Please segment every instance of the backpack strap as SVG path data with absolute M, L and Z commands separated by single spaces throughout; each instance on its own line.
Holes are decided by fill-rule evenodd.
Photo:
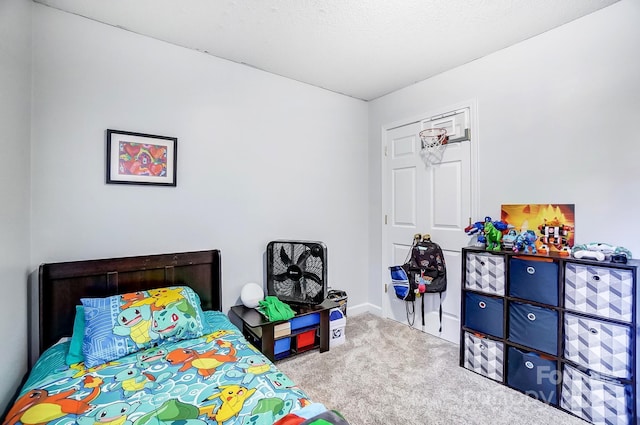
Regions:
M 443 332 L 442 331 L 442 316 L 443 312 L 442 307 L 442 292 L 440 292 L 439 295 L 440 299 L 439 314 L 439 318 L 440 322 L 439 327 L 439 333 Z
M 410 328 L 413 328 L 415 320 L 415 300 L 407 301 L 405 299 L 405 306 L 407 321 L 409 325 Z

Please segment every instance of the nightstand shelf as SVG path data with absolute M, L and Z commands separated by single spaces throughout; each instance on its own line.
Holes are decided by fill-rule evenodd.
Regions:
M 301 306 L 291 306 L 296 313 L 295 317 L 287 321 L 270 321 L 254 309 L 247 308 L 243 305 L 231 306 L 231 310 L 242 322 L 242 331 L 246 339 L 255 346 L 268 358 L 273 361 L 315 349 L 324 352 L 329 350 L 330 341 L 329 328 L 329 315 L 331 309 L 338 307 L 337 303 L 331 300 L 326 300 L 319 305 Z M 275 335 L 275 327 L 288 321 L 290 325 L 290 333 L 277 337 Z

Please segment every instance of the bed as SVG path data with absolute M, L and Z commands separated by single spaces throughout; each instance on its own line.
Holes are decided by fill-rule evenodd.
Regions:
M 247 341 L 221 310 L 221 256 L 218 250 L 45 264 L 39 268 L 39 357 L 4 420 L 4 424 L 152 425 L 311 424 L 348 424 L 340 414 L 311 399 L 272 363 Z

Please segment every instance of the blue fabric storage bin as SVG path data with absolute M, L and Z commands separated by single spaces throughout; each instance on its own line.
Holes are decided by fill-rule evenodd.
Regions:
M 507 382 L 508 385 L 521 391 L 528 395 L 550 404 L 557 405 L 558 398 L 557 389 L 557 384 L 560 380 L 560 375 L 557 369 L 557 364 L 554 360 L 545 359 L 535 353 L 522 351 L 514 347 L 510 347 L 508 351 L 508 359 Z
M 558 333 L 558 311 L 523 303 L 511 302 L 509 308 L 509 340 L 550 354 L 557 355 L 558 351 L 557 337 Z
M 510 266 L 509 271 L 510 281 L 509 294 L 515 297 L 538 302 L 554 306 L 558 306 L 558 264 L 554 262 L 527 260 L 512 258 L 509 264 Z
M 484 296 L 469 292 L 465 294 L 465 326 L 471 329 L 500 338 L 503 338 L 503 320 L 504 306 L 503 299 Z
M 288 338 L 284 338 L 276 340 L 274 346 L 274 354 L 281 354 L 289 351 L 291 346 L 291 337 L 286 337 Z
M 291 326 L 291 330 L 294 330 L 316 325 L 320 323 L 320 313 L 313 313 L 295 317 L 290 320 Z

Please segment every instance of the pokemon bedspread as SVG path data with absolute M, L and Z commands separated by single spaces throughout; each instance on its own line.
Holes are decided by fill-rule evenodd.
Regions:
M 186 425 L 277 424 L 286 425 L 309 424 L 348 424 L 339 415 L 319 403 L 312 403 L 304 392 L 247 342 L 237 328 L 221 312 L 206 312 L 206 319 L 215 331 L 204 336 L 147 349 L 86 370 L 82 362 L 68 367 L 64 361 L 69 342 L 58 344 L 45 351 L 34 367 L 26 383 L 4 421 L 5 424 L 94 425 Z

